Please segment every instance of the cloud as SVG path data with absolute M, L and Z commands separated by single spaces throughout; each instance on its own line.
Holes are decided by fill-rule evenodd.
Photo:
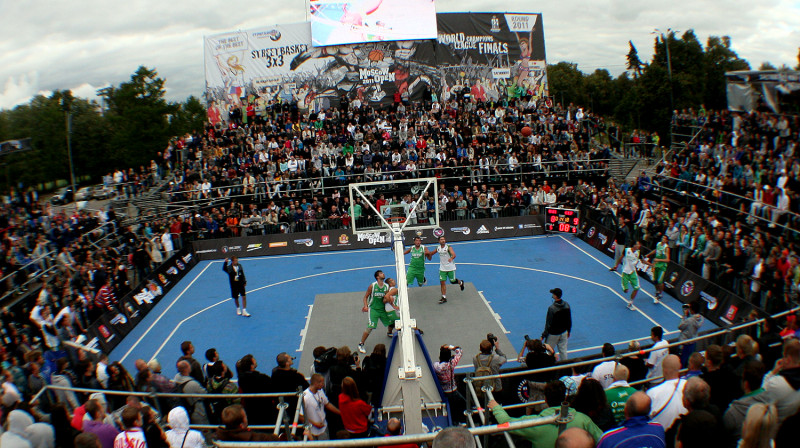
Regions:
M 1 2 L 0 27 L 4 32 L 0 44 L 0 108 L 9 108 L 25 102 L 40 91 L 71 89 L 81 96 L 90 94 L 95 87 L 126 82 L 139 65 L 155 68 L 166 81 L 168 100 L 181 101 L 190 95 L 201 96 L 204 85 L 203 36 L 234 30 L 306 21 L 305 2 L 266 0 L 245 3 L 217 0 L 197 2 L 187 0 L 114 2 L 103 0 L 81 0 L 79 9 L 71 2 L 33 0 L 25 2 Z M 438 12 L 481 11 L 543 12 L 548 62 L 571 61 L 586 73 L 605 67 L 615 76 L 624 70 L 629 39 L 635 43 L 643 60 L 651 59 L 654 28 L 693 29 L 703 44 L 709 35 L 730 35 L 734 50 L 756 67 L 763 61 L 794 66 L 800 37 L 800 2 L 785 0 L 762 0 L 755 9 L 751 1 L 729 0 L 722 4 L 714 0 L 675 0 L 668 2 L 649 0 L 613 0 L 542 2 L 533 5 L 515 0 L 435 0 Z

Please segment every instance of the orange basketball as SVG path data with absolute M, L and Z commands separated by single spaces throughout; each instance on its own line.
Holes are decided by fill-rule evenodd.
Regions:
M 373 62 L 377 62 L 383 60 L 384 56 L 384 54 L 381 50 L 375 49 L 374 49 L 368 54 L 368 59 Z
M 521 129 L 522 136 L 528 137 L 532 134 L 532 130 L 530 127 L 526 126 Z

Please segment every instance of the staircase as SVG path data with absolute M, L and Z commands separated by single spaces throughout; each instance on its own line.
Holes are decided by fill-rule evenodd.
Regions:
M 636 177 L 634 169 L 644 160 L 636 158 L 624 158 L 612 152 L 611 158 L 609 161 L 609 175 L 618 183 L 625 182 L 632 174 L 634 178 Z

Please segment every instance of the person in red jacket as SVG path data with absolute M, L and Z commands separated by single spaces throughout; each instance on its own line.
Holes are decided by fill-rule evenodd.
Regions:
M 352 438 L 364 438 L 368 436 L 369 432 L 369 417 L 372 411 L 372 406 L 368 404 L 360 398 L 359 392 L 356 383 L 353 378 L 348 376 L 343 379 L 342 384 L 342 391 L 339 396 L 339 407 L 343 424 L 345 428 L 350 434 Z

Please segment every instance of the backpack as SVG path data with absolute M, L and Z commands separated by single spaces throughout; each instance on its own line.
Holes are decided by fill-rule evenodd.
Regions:
M 491 363 L 493 359 L 493 354 L 489 356 L 485 366 L 481 364 L 478 355 L 475 359 L 477 367 L 473 376 L 473 386 L 475 390 L 479 397 L 483 396 L 482 386 L 486 385 L 494 386 L 494 380 L 487 380 L 477 379 L 480 377 L 488 376 L 493 374 L 491 367 Z
M 197 400 L 196 398 L 186 397 L 179 397 L 180 406 L 185 408 L 190 420 L 193 414 Z M 189 380 L 184 382 L 177 385 L 177 393 L 183 394 L 185 386 L 193 380 Z M 196 401 L 192 402 L 193 398 Z

